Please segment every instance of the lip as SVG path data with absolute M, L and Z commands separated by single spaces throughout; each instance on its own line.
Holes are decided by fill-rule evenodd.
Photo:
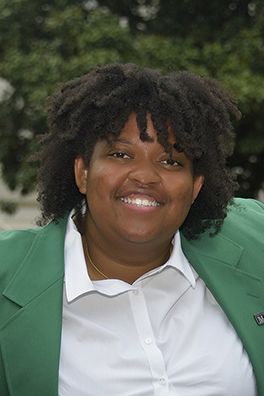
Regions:
M 133 204 L 142 207 L 158 207 L 165 204 L 165 197 L 160 193 L 155 190 L 154 190 L 147 188 L 146 189 L 142 188 L 137 189 L 133 188 L 135 189 L 127 189 L 123 191 L 120 191 L 117 197 L 119 199 L 124 202 L 132 205 Z M 146 203 L 149 202 L 149 205 Z
M 127 198 L 121 197 L 121 201 L 127 204 L 135 205 L 139 207 L 157 207 L 161 204 L 156 201 L 152 201 L 154 200 L 144 197 L 138 196 L 136 197 L 131 197 Z

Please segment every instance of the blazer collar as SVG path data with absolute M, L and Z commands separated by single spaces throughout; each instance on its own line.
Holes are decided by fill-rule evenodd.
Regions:
M 197 241 L 187 241 L 182 235 L 182 246 L 184 253 L 193 267 L 206 284 L 224 311 L 229 320 L 235 329 L 245 348 L 249 356 L 252 363 L 258 385 L 259 395 L 264 395 L 263 369 L 264 365 L 263 345 L 264 333 L 264 325 L 259 327 L 254 318 L 254 314 L 264 311 L 264 290 L 263 275 L 259 274 L 259 277 L 254 274 L 254 270 L 251 272 L 243 270 L 246 266 L 243 247 L 222 235 L 220 234 L 214 237 L 202 237 Z M 257 252 L 256 254 L 251 256 L 252 263 L 264 263 L 264 253 L 261 258 Z
M 13 314 L 0 329 L 0 337 L 4 364 L 10 393 L 18 396 L 39 395 L 57 395 L 58 389 L 58 374 L 62 317 L 63 278 L 64 274 L 64 239 L 67 217 L 58 224 L 52 223 L 37 232 L 26 258 L 22 258 L 23 263 L 7 286 L 3 294 L 14 304 L 10 304 L 10 310 Z M 31 375 L 27 376 L 30 371 Z

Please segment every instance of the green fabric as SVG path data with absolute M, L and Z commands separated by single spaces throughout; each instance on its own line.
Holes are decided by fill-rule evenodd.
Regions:
M 62 300 L 64 261 L 63 257 L 66 217 L 58 224 L 52 223 L 46 227 L 32 230 L 20 231 L 9 231 L 0 233 L 0 396 L 23 396 L 35 395 L 42 396 L 56 396 L 58 392 L 58 375 L 62 313 Z M 252 315 L 264 310 L 264 206 L 257 201 L 245 200 L 236 201 L 248 209 L 232 208 L 220 233 L 212 238 L 205 234 L 197 241 L 186 241 L 182 235 L 182 246 L 185 254 L 197 272 L 206 283 L 223 309 L 240 337 L 251 360 L 257 380 L 259 396 L 264 396 L 263 372 L 264 368 L 264 325 L 259 326 Z
M 42 229 L 23 231 L 4 232 L 0 234 L 0 284 L 1 296 L 0 305 L 1 309 L 0 322 L 0 344 L 2 361 L 0 360 L 0 396 L 14 395 L 29 396 L 33 395 L 44 396 L 54 396 L 58 394 L 58 371 L 60 348 L 60 340 L 62 317 L 62 296 L 64 269 L 64 239 L 66 220 L 65 218 L 58 226 L 53 223 Z M 5 370 L 1 365 L 4 361 Z
M 209 238 L 205 234 L 200 240 L 189 242 L 182 238 L 182 249 L 194 268 L 207 285 L 223 309 L 239 336 L 251 360 L 257 381 L 259 396 L 264 396 L 264 382 L 263 378 L 264 366 L 264 325 L 259 326 L 256 322 L 253 315 L 264 311 L 264 205 L 257 201 L 237 199 L 238 208 L 229 213 L 220 233 L 215 238 Z

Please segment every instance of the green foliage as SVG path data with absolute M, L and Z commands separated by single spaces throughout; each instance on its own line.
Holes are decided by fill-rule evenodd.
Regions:
M 264 155 L 264 114 L 263 110 L 264 96 L 264 1 L 228 1 L 204 0 L 199 2 L 192 0 L 177 2 L 170 0 L 159 1 L 155 0 L 126 0 L 122 2 L 117 0 L 99 1 L 99 6 L 93 8 L 94 2 L 88 0 L 84 2 L 71 0 L 0 0 L 0 79 L 0 117 L 0 161 L 4 180 L 11 190 L 19 188 L 22 194 L 26 194 L 35 188 L 36 168 L 27 160 L 37 149 L 35 136 L 46 132 L 45 99 L 57 89 L 57 84 L 88 72 L 96 65 L 112 62 L 134 62 L 142 65 L 161 69 L 165 72 L 176 70 L 188 70 L 201 75 L 213 76 L 225 84 L 238 98 L 240 108 L 244 116 L 237 126 L 237 142 L 235 154 L 230 160 L 230 164 L 238 177 L 241 185 L 239 194 L 245 196 L 254 196 L 263 183 Z M 3 80 L 7 81 L 11 86 L 1 93 Z
M 239 31 L 244 28 L 251 27 L 260 13 L 264 3 L 260 0 L 203 0 L 199 1 L 195 0 L 184 0 L 180 1 L 170 0 L 98 0 L 99 5 L 108 7 L 114 13 L 121 16 L 125 16 L 128 20 L 132 33 L 136 34 L 140 31 L 146 34 L 157 34 L 168 37 L 193 37 L 196 42 L 215 42 L 221 36 L 222 39 L 229 39 Z M 92 4 L 92 0 L 86 2 Z
M 15 213 L 17 208 L 16 204 L 15 204 L 11 202 L 4 201 L 0 201 L 0 210 L 10 215 L 14 214 Z
M 65 81 L 88 72 L 96 65 L 124 60 L 133 50 L 133 43 L 127 28 L 120 26 L 119 19 L 108 12 L 100 8 L 89 14 L 77 3 L 69 1 L 55 1 L 51 6 L 42 1 L 18 0 L 11 2 L 2 0 L 0 14 L 0 77 L 8 81 L 14 89 L 10 96 L 6 95 L 1 104 L 0 115 L 0 160 L 2 164 L 3 178 L 12 191 L 18 187 L 25 194 L 31 191 L 35 186 L 36 169 L 27 162 L 28 157 L 37 150 L 35 136 L 46 132 L 45 100 L 57 87 L 57 82 Z

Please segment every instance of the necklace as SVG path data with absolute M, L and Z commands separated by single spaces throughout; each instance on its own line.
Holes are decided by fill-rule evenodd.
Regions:
M 88 256 L 89 261 L 95 270 L 100 274 L 106 279 L 110 279 L 102 272 L 101 272 L 93 262 L 91 259 L 91 258 L 89 254 L 87 243 L 85 242 L 87 256 Z
M 96 271 L 106 279 L 108 279 L 110 278 L 106 276 L 103 272 L 99 270 L 95 264 L 93 262 L 89 254 L 88 247 L 86 241 L 85 242 L 86 251 L 88 258 L 88 259 L 91 264 Z M 169 258 L 172 252 L 173 246 L 173 245 L 171 245 L 170 247 Z

